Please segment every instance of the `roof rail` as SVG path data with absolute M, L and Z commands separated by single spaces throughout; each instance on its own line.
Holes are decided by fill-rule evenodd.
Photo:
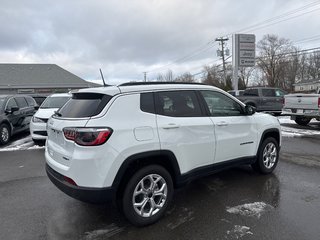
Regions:
M 208 85 L 203 83 L 199 83 L 191 82 L 193 83 L 181 82 L 162 82 L 156 81 L 158 82 L 129 82 L 123 83 L 117 86 L 129 86 L 146 85 L 153 85 L 170 84 L 180 84 L 197 85 Z

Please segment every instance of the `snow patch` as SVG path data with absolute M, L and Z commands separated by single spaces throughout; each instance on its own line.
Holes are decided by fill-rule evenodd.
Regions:
M 235 225 L 233 229 L 231 231 L 227 231 L 227 235 L 231 236 L 234 239 L 238 239 L 244 237 L 246 235 L 252 235 L 254 234 L 250 231 L 250 227 L 245 226 Z
M 226 211 L 233 214 L 238 214 L 244 216 L 255 217 L 260 218 L 261 216 L 265 211 L 273 209 L 274 208 L 270 205 L 263 202 L 255 202 L 253 203 L 249 203 L 232 207 L 227 207 L 227 209 Z

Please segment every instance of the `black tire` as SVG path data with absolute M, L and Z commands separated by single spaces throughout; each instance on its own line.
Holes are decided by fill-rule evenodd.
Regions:
M 167 170 L 161 166 L 157 165 L 149 165 L 138 170 L 131 178 L 128 182 L 124 190 L 122 202 L 122 209 L 124 214 L 129 221 L 134 225 L 139 227 L 149 225 L 154 223 L 162 217 L 166 210 L 172 198 L 174 190 L 171 176 Z M 154 213 L 150 216 L 143 216 L 138 213 L 139 209 L 134 207 L 134 201 L 140 203 L 146 202 L 143 207 L 140 208 L 140 212 L 142 212 L 149 209 L 149 212 Z M 166 195 L 165 199 L 161 196 L 154 196 L 155 191 L 164 186 L 166 183 Z M 160 209 L 151 210 L 151 202 L 155 203 L 156 202 L 160 205 L 162 205 Z M 155 177 L 161 177 L 156 179 L 160 179 L 152 189 L 150 179 Z M 141 192 L 134 197 L 134 193 L 139 187 Z M 143 182 L 144 188 L 148 191 L 142 191 L 142 187 L 141 182 Z M 151 185 L 147 186 L 148 180 L 149 180 Z
M 11 136 L 11 132 L 10 127 L 6 124 L 4 123 L 0 125 L 0 144 L 4 145 L 8 143 L 10 140 Z
M 295 122 L 299 125 L 305 126 L 309 124 L 308 123 L 312 120 L 310 118 L 302 117 L 296 117 Z
M 256 171 L 263 174 L 267 174 L 272 173 L 275 168 L 276 168 L 279 158 L 279 145 L 277 141 L 273 137 L 269 137 L 264 140 L 260 146 L 258 151 L 257 158 L 256 162 L 252 164 L 252 168 Z M 268 152 L 271 151 L 273 152 Z

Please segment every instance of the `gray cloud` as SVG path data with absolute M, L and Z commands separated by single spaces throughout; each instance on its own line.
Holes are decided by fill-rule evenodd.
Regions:
M 121 79 L 128 79 L 142 77 L 142 72 L 150 70 L 166 64 L 191 52 L 217 37 L 234 31 L 306 4 L 296 0 L 286 1 L 280 0 L 262 1 L 246 0 L 242 1 L 228 0 L 221 1 L 205 0 L 196 1 L 170 0 L 103 1 L 95 0 L 44 1 L 36 0 L 23 1 L 13 0 L 6 0 L 1 2 L 0 15 L 1 30 L 0 35 L 0 62 L 52 62 L 68 69 L 81 77 L 88 79 L 94 79 L 99 77 L 98 70 L 101 66 L 110 78 Z M 298 22 L 297 27 L 301 32 L 289 27 L 290 23 L 274 25 L 265 29 L 256 30 L 257 39 L 267 33 L 276 33 L 283 37 L 294 38 L 302 38 L 315 35 L 314 30 L 319 27 L 317 21 L 304 17 L 290 22 Z M 174 72 L 193 66 L 198 66 L 197 62 L 210 58 L 214 59 L 216 47 L 192 58 L 190 62 L 170 66 Z

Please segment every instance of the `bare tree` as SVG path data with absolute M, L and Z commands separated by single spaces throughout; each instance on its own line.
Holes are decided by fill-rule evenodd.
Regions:
M 258 42 L 257 47 L 260 52 L 258 59 L 257 64 L 261 69 L 264 73 L 269 86 L 274 87 L 279 87 L 282 85 L 281 82 L 282 81 L 281 76 L 285 70 L 282 63 L 286 61 L 286 57 L 290 52 L 294 51 L 294 48 L 288 39 L 280 38 L 276 35 L 268 35 L 263 36 L 263 39 Z
M 190 83 L 195 82 L 195 79 L 193 75 L 190 74 L 192 73 L 185 73 L 175 79 L 176 82 L 181 82 Z

